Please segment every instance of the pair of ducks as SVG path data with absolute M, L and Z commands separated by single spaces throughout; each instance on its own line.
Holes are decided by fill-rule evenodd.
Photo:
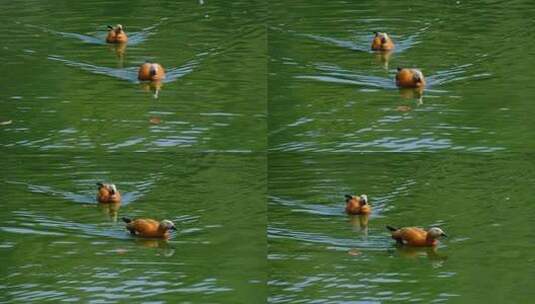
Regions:
M 142 218 L 133 220 L 124 216 L 122 219 L 126 224 L 126 228 L 131 234 L 143 237 L 154 238 L 162 238 L 167 239 L 170 235 L 170 231 L 177 231 L 176 227 L 172 221 L 168 220 L 157 221 L 149 218 Z M 119 204 L 121 201 L 121 195 L 114 184 L 108 183 L 102 183 L 100 182 L 96 184 L 98 185 L 97 201 L 102 204 Z
M 438 245 L 440 237 L 447 235 L 438 227 L 432 227 L 426 230 L 416 227 L 411 227 L 395 228 L 391 226 L 386 226 L 390 232 L 392 237 L 398 244 L 419 247 L 430 247 Z M 346 201 L 346 207 L 345 209 L 347 214 L 356 215 L 369 215 L 371 212 L 371 207 L 369 203 L 367 195 L 363 194 L 359 196 L 353 195 L 345 195 Z
M 163 80 L 165 77 L 165 70 L 159 63 L 146 62 L 139 67 L 138 74 L 138 79 L 141 81 L 151 81 L 155 82 Z M 120 24 L 118 24 L 114 27 L 108 25 L 108 33 L 106 39 L 106 43 L 123 44 L 127 44 L 128 38 L 124 30 L 124 27 Z
M 398 66 L 396 77 L 396 86 L 404 88 L 410 88 L 423 89 L 426 83 L 423 74 L 419 69 L 411 68 L 399 68 Z M 381 32 L 374 32 L 375 35 L 372 41 L 371 49 L 375 51 L 386 52 L 392 51 L 395 47 L 394 43 L 387 33 Z

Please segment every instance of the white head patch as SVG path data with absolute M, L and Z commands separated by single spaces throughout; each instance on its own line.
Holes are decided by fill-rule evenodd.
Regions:
M 160 223 L 160 225 L 168 229 L 170 229 L 175 226 L 173 222 L 169 220 L 162 220 Z
M 442 229 L 441 229 L 437 227 L 433 227 L 428 230 L 428 234 L 436 238 L 441 237 L 439 236 L 445 235 Z
M 423 79 L 423 72 L 422 74 L 421 70 L 417 69 L 412 69 L 413 73 L 420 79 Z

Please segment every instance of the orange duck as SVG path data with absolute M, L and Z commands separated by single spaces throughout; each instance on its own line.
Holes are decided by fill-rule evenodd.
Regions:
M 162 220 L 161 222 L 151 219 L 136 219 L 134 220 L 124 217 L 122 219 L 126 224 L 126 228 L 131 234 L 143 237 L 154 238 L 169 238 L 169 230 L 177 230 L 173 222 L 169 220 Z
M 392 40 L 388 35 L 387 33 L 378 32 L 374 32 L 375 35 L 372 42 L 371 49 L 375 51 L 389 51 L 393 50 L 395 46 Z
M 123 44 L 127 42 L 128 38 L 126 34 L 123 29 L 123 26 L 120 24 L 118 24 L 114 27 L 108 25 L 109 32 L 106 38 L 106 42 L 111 43 L 116 43 Z
M 420 228 L 414 227 L 395 228 L 387 225 L 387 228 L 391 233 L 393 239 L 397 241 L 398 244 L 420 247 L 429 247 L 438 245 L 439 241 L 438 239 L 442 236 L 447 237 L 445 233 L 441 229 L 437 227 L 433 227 L 426 230 Z
M 345 195 L 346 201 L 346 213 L 356 215 L 367 214 L 371 213 L 371 208 L 368 202 L 368 200 L 367 195 L 363 194 L 359 195 L 361 196 L 349 195 Z
M 140 66 L 138 73 L 138 79 L 141 81 L 154 81 L 156 82 L 164 79 L 165 77 L 165 71 L 163 67 L 159 64 L 157 63 L 146 62 Z
M 418 69 L 410 68 L 401 68 L 397 67 L 396 84 L 398 87 L 409 88 L 422 88 L 426 85 L 425 79 L 422 72 Z
M 98 202 L 103 203 L 120 203 L 121 199 L 121 196 L 119 192 L 114 184 L 104 183 L 99 182 L 97 183 L 98 189 L 97 198 Z

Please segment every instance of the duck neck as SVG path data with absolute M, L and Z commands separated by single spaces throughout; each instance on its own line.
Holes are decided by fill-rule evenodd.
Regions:
M 428 234 L 426 238 L 426 243 L 433 246 L 438 244 L 438 240 L 434 237 Z

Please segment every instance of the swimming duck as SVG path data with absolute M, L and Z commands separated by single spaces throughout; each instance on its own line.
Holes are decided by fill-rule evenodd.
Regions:
M 422 72 L 418 69 L 410 68 L 401 68 L 397 67 L 396 84 L 398 87 L 411 88 L 422 88 L 426 85 L 425 79 Z
M 349 195 L 345 195 L 346 201 L 346 213 L 355 215 L 356 214 L 368 214 L 371 212 L 371 208 L 368 201 L 367 195 L 363 194 L 359 195 L 361 196 Z
M 113 27 L 109 25 L 107 26 L 109 30 L 106 38 L 106 42 L 111 43 L 125 43 L 129 40 L 121 24 L 118 24 L 114 27 Z
M 436 246 L 439 242 L 439 238 L 442 236 L 447 237 L 445 233 L 441 229 L 437 227 L 433 227 L 426 230 L 421 228 L 413 227 L 396 228 L 389 226 L 386 227 L 391 233 L 393 239 L 397 241 L 398 244 L 402 244 L 411 246 L 424 247 Z
M 395 46 L 392 40 L 388 35 L 387 33 L 379 32 L 374 32 L 375 35 L 372 42 L 371 49 L 375 51 L 389 51 L 393 50 Z
M 138 73 L 138 79 L 142 81 L 159 81 L 164 79 L 165 77 L 165 71 L 163 67 L 159 64 L 157 63 L 146 62 L 140 66 Z
M 177 230 L 173 222 L 169 220 L 163 220 L 159 222 L 155 220 L 151 219 L 137 219 L 133 220 L 129 218 L 123 217 L 122 219 L 126 224 L 126 228 L 131 234 L 143 237 L 156 238 L 169 238 L 169 230 Z
M 121 199 L 121 196 L 115 185 L 110 183 L 103 183 L 99 182 L 95 184 L 98 186 L 97 200 L 101 203 L 120 203 Z

